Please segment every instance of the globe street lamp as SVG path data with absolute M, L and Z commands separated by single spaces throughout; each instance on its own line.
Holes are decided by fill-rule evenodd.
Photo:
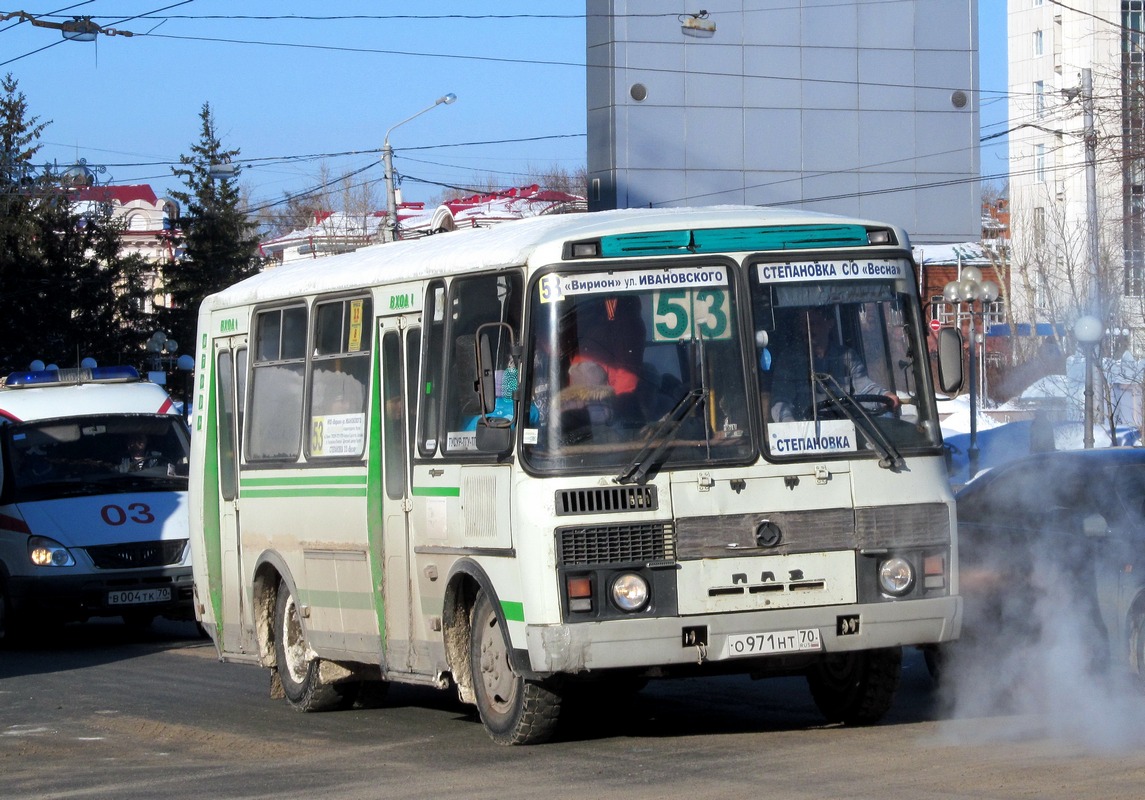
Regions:
M 944 301 L 954 304 L 967 303 L 970 321 L 969 362 L 970 437 L 968 452 L 968 475 L 971 479 L 978 473 L 979 451 L 977 444 L 977 382 L 978 336 L 976 318 L 984 312 L 984 303 L 993 302 L 999 295 L 999 287 L 993 281 L 983 280 L 980 269 L 971 266 L 962 268 L 958 280 L 947 283 L 943 292 Z M 976 301 L 979 305 L 977 312 L 974 307 Z
M 383 149 L 383 162 L 389 214 L 387 220 L 387 227 L 390 233 L 390 241 L 396 240 L 398 236 L 397 205 L 392 158 L 392 148 L 389 141 L 390 133 L 398 127 L 408 122 L 442 104 L 448 105 L 456 101 L 457 97 L 452 93 L 447 93 L 436 100 L 433 105 L 427 107 L 390 127 L 385 134 Z
M 1083 348 L 1084 352 L 1085 373 L 1084 386 L 1084 422 L 1085 426 L 1083 448 L 1092 449 L 1094 445 L 1094 402 L 1093 369 L 1092 360 L 1097 344 L 1102 339 L 1102 325 L 1100 320 L 1092 315 L 1083 315 L 1075 322 L 1073 330 L 1076 339 Z

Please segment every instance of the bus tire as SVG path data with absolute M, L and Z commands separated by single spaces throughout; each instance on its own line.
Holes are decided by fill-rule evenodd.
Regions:
M 901 674 L 902 651 L 900 647 L 834 654 L 827 655 L 807 673 L 808 684 L 815 704 L 829 722 L 850 725 L 870 725 L 878 722 L 891 707 Z
M 345 687 L 323 683 L 320 677 L 320 659 L 312 657 L 301 622 L 301 618 L 296 601 L 284 582 L 279 588 L 275 608 L 275 639 L 276 667 L 288 704 L 298 711 L 313 712 L 327 711 L 344 708 L 353 703 L 354 697 L 349 684 Z
M 481 720 L 491 738 L 498 744 L 537 744 L 548 740 L 554 731 L 561 707 L 561 696 L 542 683 L 525 679 L 515 673 L 510 666 L 508 638 L 488 595 L 482 590 L 477 596 L 470 616 L 470 667 L 476 702 Z

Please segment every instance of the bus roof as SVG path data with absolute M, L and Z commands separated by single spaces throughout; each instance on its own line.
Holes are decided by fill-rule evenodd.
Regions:
M 715 206 L 702 208 L 634 209 L 548 216 L 501 223 L 493 227 L 449 232 L 429 237 L 368 246 L 352 252 L 315 260 L 305 260 L 268 270 L 205 298 L 203 310 L 212 310 L 322 292 L 332 292 L 403 280 L 415 280 L 463 271 L 478 271 L 526 264 L 533 255 L 559 262 L 562 243 L 637 230 L 664 231 L 685 228 L 691 229 L 807 225 L 844 222 L 874 227 L 893 228 L 889 224 L 795 209 L 748 206 Z M 909 247 L 905 233 L 896 229 L 899 244 Z

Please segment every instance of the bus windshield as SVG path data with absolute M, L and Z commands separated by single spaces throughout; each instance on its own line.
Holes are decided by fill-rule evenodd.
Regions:
M 560 471 L 572 468 L 617 469 L 621 480 L 639 479 L 661 466 L 746 461 L 753 451 L 750 433 L 749 407 L 731 269 L 723 263 L 651 269 L 612 270 L 604 273 L 544 274 L 532 287 L 530 298 L 530 333 L 525 356 L 531 365 L 524 397 L 528 398 L 529 422 L 523 434 L 523 456 L 537 471 Z
M 875 452 L 890 465 L 901 461 L 901 451 L 938 446 L 939 427 L 928 387 L 928 363 L 914 298 L 901 290 L 910 284 L 888 280 L 842 280 L 834 282 L 768 282 L 767 276 L 777 273 L 756 265 L 751 274 L 753 326 L 762 404 L 767 430 L 764 447 L 771 458 L 788 458 Z M 904 262 L 894 266 L 906 270 Z
M 31 501 L 122 492 L 186 490 L 187 486 L 189 443 L 186 425 L 180 417 L 172 415 L 130 415 L 116 414 L 71 417 L 5 425 L 0 431 L 8 451 L 9 479 L 14 501 Z

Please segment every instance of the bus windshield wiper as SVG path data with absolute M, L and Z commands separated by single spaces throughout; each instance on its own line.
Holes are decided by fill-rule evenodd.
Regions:
M 622 484 L 632 482 L 642 484 L 646 482 L 648 473 L 658 462 L 663 453 L 675 440 L 676 431 L 694 408 L 704 400 L 706 392 L 703 386 L 696 386 L 687 392 L 667 415 L 661 419 L 647 439 L 647 443 L 633 459 L 625 470 L 614 478 L 614 482 Z
M 828 373 L 812 372 L 812 379 L 827 397 L 829 401 L 862 430 L 880 457 L 879 466 L 888 469 L 900 469 L 906 465 L 904 459 L 870 416 L 865 408 L 840 386 L 834 376 Z

